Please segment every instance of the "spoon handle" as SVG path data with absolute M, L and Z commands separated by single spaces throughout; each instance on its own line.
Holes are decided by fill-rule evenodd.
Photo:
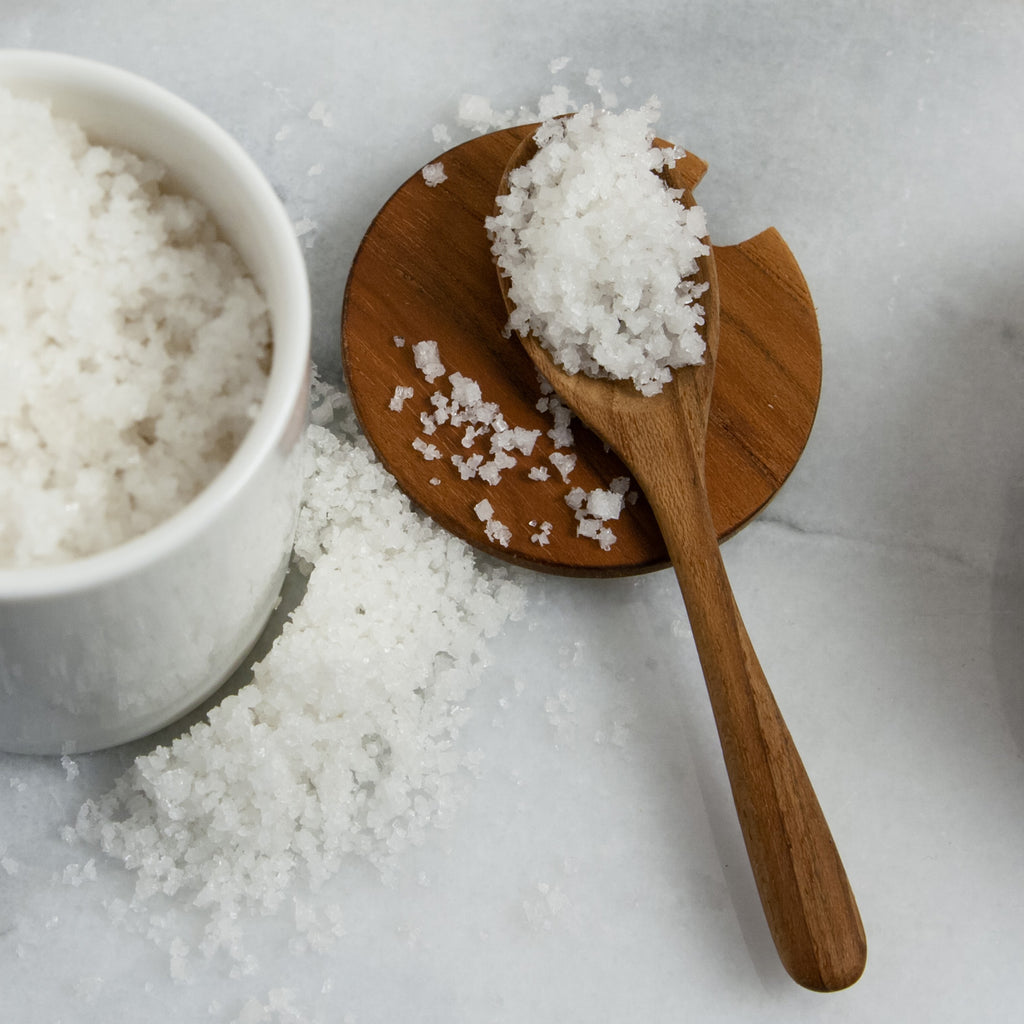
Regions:
M 862 973 L 866 959 L 866 940 L 858 909 L 836 846 L 810 781 L 757 658 L 735 602 L 717 542 L 704 485 L 702 447 L 694 438 L 697 428 L 691 423 L 677 433 L 677 451 L 667 453 L 661 448 L 656 479 L 640 480 L 655 512 L 681 588 L 707 684 L 741 828 L 766 918 L 783 965 L 797 983 L 817 991 L 835 991 L 853 984 Z M 667 465 L 679 471 L 665 474 Z

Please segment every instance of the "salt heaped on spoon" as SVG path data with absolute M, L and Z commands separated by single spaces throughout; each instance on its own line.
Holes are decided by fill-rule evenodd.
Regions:
M 656 172 L 675 163 L 676 151 L 652 145 L 659 110 L 654 99 L 642 108 L 615 113 L 584 106 L 577 114 L 544 122 L 534 136 L 539 150 L 529 162 L 509 173 L 508 191 L 497 199 L 498 212 L 486 221 L 496 262 L 508 281 L 511 330 L 537 337 L 566 372 L 631 380 L 644 395 L 659 393 L 675 368 L 700 363 L 705 345 L 698 328 L 705 320 L 699 299 L 707 285 L 693 280 L 697 258 L 707 254 L 705 215 L 700 207 L 676 202 L 682 193 L 665 185 Z

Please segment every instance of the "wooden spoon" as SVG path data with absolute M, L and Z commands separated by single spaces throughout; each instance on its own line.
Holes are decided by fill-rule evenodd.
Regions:
M 528 334 L 520 339 L 534 364 L 568 406 L 619 455 L 645 493 L 660 528 L 682 592 L 707 685 L 742 831 L 767 921 L 784 967 L 800 985 L 823 992 L 846 988 L 860 977 L 866 961 L 866 939 L 855 899 L 829 829 L 809 779 L 756 656 L 737 607 L 721 557 L 705 486 L 705 443 L 719 340 L 718 284 L 713 250 L 701 260 L 697 278 L 707 282 L 704 363 L 676 370 L 672 380 L 658 396 L 644 397 L 628 382 L 566 374 L 536 339 Z M 507 191 L 507 172 L 527 162 L 537 150 L 532 135 L 523 140 L 510 159 L 500 189 Z M 663 172 L 669 185 L 684 190 L 684 202 L 694 201 L 674 168 Z M 502 292 L 509 307 L 508 283 L 499 272 Z

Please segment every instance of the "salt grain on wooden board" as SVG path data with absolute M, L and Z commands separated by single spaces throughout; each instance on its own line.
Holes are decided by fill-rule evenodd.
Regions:
M 439 426 L 462 431 L 459 446 L 470 451 L 479 441 L 487 444 L 487 454 L 477 451 L 470 455 L 455 453 L 448 456 L 462 481 L 478 479 L 495 488 L 500 485 L 503 473 L 518 467 L 519 457 L 532 458 L 542 432 L 508 424 L 497 404 L 485 401 L 478 382 L 456 371 L 448 376 L 449 394 L 436 390 L 427 397 L 431 410 L 418 413 L 423 434 L 437 437 L 438 444 L 429 443 L 419 436 L 410 443 L 428 461 L 443 459 L 442 445 L 448 447 L 451 442 L 438 435 Z M 605 551 L 617 540 L 607 521 L 619 517 L 625 500 L 635 501 L 637 495 L 626 476 L 612 480 L 607 491 L 599 488 L 589 494 L 575 487 L 567 492 L 565 498 L 575 512 L 577 536 L 595 541 Z M 561 403 L 546 381 L 540 380 L 543 395 L 538 402 L 538 411 L 549 413 L 555 425 L 546 435 L 557 448 L 572 448 L 571 411 Z M 438 342 L 429 339 L 413 345 L 414 364 L 431 384 L 445 372 Z M 507 548 L 513 534 L 508 525 L 493 518 L 493 508 L 486 500 L 476 506 L 477 516 L 484 525 L 483 536 L 492 543 Z M 568 487 L 578 459 L 574 452 L 555 450 L 546 456 Z M 398 386 L 388 406 L 394 412 L 402 412 L 406 402 L 415 396 L 415 388 Z M 548 467 L 535 463 L 526 470 L 529 480 L 544 481 L 550 478 Z M 531 533 L 531 541 L 542 546 L 550 544 L 551 524 L 545 524 L 546 530 Z M 488 510 L 485 516 L 479 513 L 482 506 Z M 573 504 L 577 492 L 580 500 Z
M 255 666 L 253 681 L 225 700 L 186 735 L 139 758 L 109 793 L 80 809 L 76 833 L 137 872 L 134 908 L 144 913 L 152 900 L 169 895 L 210 915 L 200 951 L 208 956 L 223 947 L 250 969 L 239 943 L 239 914 L 280 910 L 297 878 L 315 888 L 336 873 L 348 857 L 363 857 L 383 870 L 405 847 L 422 842 L 429 827 L 447 822 L 455 808 L 467 759 L 456 744 L 467 700 L 487 660 L 486 640 L 523 609 L 523 593 L 500 566 L 479 567 L 470 548 L 415 511 L 362 437 L 344 395 L 317 384 L 314 407 L 339 410 L 337 433 L 315 424 L 309 428 L 305 491 L 295 549 L 298 562 L 310 574 L 305 595 L 266 657 Z M 336 920 L 320 928 L 323 935 L 341 927 Z
M 415 391 L 412 387 L 398 385 L 395 389 L 392 397 L 389 402 L 389 409 L 398 412 L 402 410 L 405 400 L 413 397 Z
M 438 356 L 438 346 L 436 341 L 430 340 L 422 340 L 413 345 L 414 361 L 416 366 L 429 384 L 445 373 L 445 368 Z
M 444 170 L 443 162 L 439 161 L 424 166 L 421 173 L 425 183 L 429 187 L 435 187 L 447 180 L 447 176 Z

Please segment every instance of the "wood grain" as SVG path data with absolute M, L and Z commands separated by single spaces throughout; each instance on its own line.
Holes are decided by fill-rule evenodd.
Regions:
M 529 129 L 515 128 L 476 138 L 440 156 L 448 180 L 431 189 L 418 172 L 400 187 L 379 212 L 362 240 L 349 275 L 342 315 L 342 349 L 347 384 L 358 417 L 377 454 L 414 501 L 448 530 L 495 556 L 544 571 L 579 576 L 622 576 L 664 567 L 669 561 L 662 534 L 643 496 L 612 525 L 618 540 L 605 552 L 591 539 L 576 537 L 576 520 L 564 500 L 568 487 L 553 469 L 547 482 L 528 478 L 531 466 L 549 466 L 551 417 L 535 408 L 541 393 L 535 369 L 517 341 L 503 336 L 506 315 L 482 222 L 491 212 L 505 162 Z M 809 437 L 821 389 L 821 350 L 813 304 L 798 265 L 779 234 L 771 229 L 736 246 L 715 247 L 721 294 L 721 344 L 707 442 L 707 482 L 715 530 L 722 539 L 738 530 L 764 507 L 790 474 Z M 449 457 L 471 453 L 461 443 L 463 432 L 443 428 L 423 437 L 419 414 L 430 411 L 430 395 L 448 388 L 444 378 L 428 384 L 413 364 L 412 343 L 435 339 L 444 366 L 479 381 L 484 399 L 498 403 L 508 423 L 543 432 L 532 456 L 504 473 L 498 486 L 460 478 Z M 577 422 L 573 426 L 577 462 L 570 483 L 590 491 L 628 473 L 617 456 Z M 507 549 L 490 542 L 472 508 L 484 497 L 493 505 L 495 517 L 513 530 Z M 707 169 L 699 158 L 687 154 L 679 170 L 692 189 Z M 388 408 L 396 385 L 415 389 L 399 413 Z M 411 444 L 418 437 L 436 446 L 443 458 L 428 462 Z M 530 542 L 541 520 L 553 524 L 548 547 Z

